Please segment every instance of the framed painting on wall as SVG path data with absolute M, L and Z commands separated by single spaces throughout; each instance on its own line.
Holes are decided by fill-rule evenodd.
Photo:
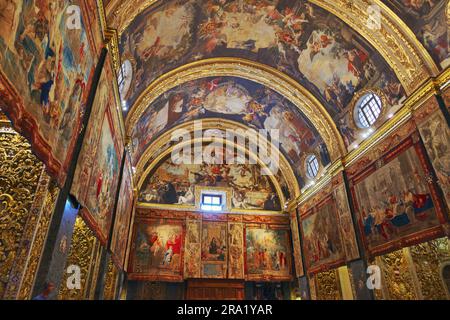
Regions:
M 425 150 L 416 132 L 400 144 L 375 162 L 368 166 L 360 172 L 351 177 L 350 181 L 360 232 L 367 250 L 371 255 L 377 255 L 443 235 L 442 223 L 446 223 L 442 205 L 437 192 L 436 183 L 430 173 L 430 167 L 427 161 Z
M 88 4 L 94 0 L 63 0 L 55 2 L 50 6 L 48 2 L 32 0 L 33 1 L 7 1 L 2 8 L 4 14 L 0 18 L 0 82 L 3 89 L 0 98 L 3 103 L 2 107 L 14 124 L 16 129 L 31 140 L 34 151 L 46 165 L 49 172 L 56 178 L 60 187 L 64 184 L 79 132 L 91 85 L 98 54 L 104 43 L 95 43 L 98 38 L 91 32 L 100 32 L 99 28 L 92 30 L 86 18 Z M 69 28 L 71 16 L 67 12 L 70 5 L 75 5 L 81 8 L 80 28 Z
M 336 205 L 332 195 L 329 195 L 324 199 L 315 207 L 311 209 L 300 217 L 303 237 L 303 249 L 305 256 L 305 260 L 308 271 L 314 273 L 321 270 L 336 267 L 345 263 L 345 253 L 339 228 L 339 222 L 337 214 Z
M 266 228 L 261 225 L 247 225 L 245 231 L 245 269 L 247 281 L 288 281 L 292 279 L 291 269 L 291 256 L 289 230 L 287 229 Z
M 111 242 L 112 259 L 117 266 L 123 270 L 125 270 L 125 259 L 128 241 L 128 237 L 129 233 L 132 215 L 134 203 L 133 192 L 131 161 L 127 153 L 125 160 L 123 175 L 119 193 L 119 196 Z
M 227 224 L 228 223 L 204 221 L 202 225 L 202 249 L 201 253 L 202 269 L 202 278 L 219 278 L 223 279 L 227 277 L 228 251 Z
M 128 276 L 129 280 L 164 281 L 168 281 L 179 282 L 183 281 L 183 271 L 184 237 L 185 229 L 183 220 L 156 219 L 137 219 L 134 225 L 134 228 Z
M 101 134 L 94 164 L 90 176 L 85 204 L 86 208 L 82 211 L 89 225 L 97 235 L 103 245 L 107 242 L 112 223 L 113 212 L 118 186 L 119 172 L 121 165 L 122 152 L 117 138 L 118 128 L 114 126 L 113 117 L 118 115 L 112 110 L 108 109 L 102 125 Z

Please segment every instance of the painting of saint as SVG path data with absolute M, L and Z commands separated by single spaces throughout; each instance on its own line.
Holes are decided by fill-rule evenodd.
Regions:
M 86 201 L 86 206 L 91 216 L 93 227 L 102 241 L 106 241 L 112 222 L 112 214 L 116 197 L 118 182 L 120 163 L 116 138 L 116 130 L 113 126 L 111 113 L 107 112 L 103 122 L 100 140 L 97 151 L 96 160 L 92 169 Z
M 183 226 L 175 222 L 145 221 L 140 221 L 136 226 L 134 245 L 132 256 L 130 273 L 134 276 L 144 277 L 146 276 L 150 277 L 154 276 L 161 280 L 182 280 L 183 268 L 182 261 L 183 263 Z
M 372 165 L 369 172 L 361 176 L 356 176 L 353 180 L 354 184 L 353 193 L 356 202 L 360 228 L 364 240 L 369 250 L 377 252 L 392 245 L 399 241 L 406 241 L 410 238 L 417 238 L 419 233 L 433 229 L 440 224 L 437 214 L 441 212 L 439 200 L 433 197 L 433 185 L 428 182 L 427 174 L 417 152 L 423 152 L 418 144 L 412 146 L 412 137 L 403 143 L 403 150 L 397 151 L 396 157 L 385 156 L 381 163 Z
M 303 245 L 306 263 L 308 266 L 308 271 L 316 270 L 324 264 L 339 264 L 345 262 L 345 253 L 342 243 L 336 209 L 333 199 L 330 197 L 322 202 L 318 207 L 307 213 L 301 219 L 301 223 L 303 234 Z
M 247 228 L 245 237 L 246 241 L 246 271 L 247 279 L 254 281 L 271 279 L 288 280 L 291 278 L 291 267 L 289 237 L 288 230 L 262 229 L 255 227 Z
M 202 277 L 209 278 L 225 278 L 227 273 L 228 246 L 227 241 L 227 223 L 211 222 L 203 222 L 202 231 L 202 250 L 201 254 L 202 268 Z
M 59 1 L 55 2 L 6 0 L 0 4 L 0 9 L 2 13 L 0 17 L 0 69 L 16 89 L 23 100 L 22 112 L 33 121 L 33 137 L 38 136 L 49 145 L 52 161 L 48 164 L 57 177 L 61 186 L 65 179 L 65 173 L 62 167 L 67 165 L 71 158 L 75 142 L 81 123 L 81 115 L 84 109 L 95 64 L 94 60 L 95 52 L 87 34 L 83 18 L 83 10 L 81 16 L 81 28 L 74 30 L 70 30 L 66 26 L 70 16 L 66 14 L 68 6 L 75 5 L 84 8 L 84 1 Z M 8 114 L 10 106 L 6 105 L 4 111 Z

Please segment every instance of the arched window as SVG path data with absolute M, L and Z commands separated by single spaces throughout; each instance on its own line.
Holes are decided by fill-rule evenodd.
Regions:
M 309 179 L 315 179 L 317 176 L 319 172 L 319 168 L 320 168 L 319 162 L 316 156 L 314 155 L 310 155 L 308 156 L 307 156 L 305 162 L 306 160 L 305 166 L 306 164 L 306 174 Z
M 374 93 L 370 92 L 361 97 L 358 101 L 356 105 L 356 120 L 355 118 L 357 124 L 359 128 L 365 129 L 369 128 L 376 122 L 380 115 L 382 110 L 382 102 L 380 97 Z

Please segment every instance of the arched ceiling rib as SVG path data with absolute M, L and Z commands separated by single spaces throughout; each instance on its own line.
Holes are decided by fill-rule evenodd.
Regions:
M 299 109 L 317 131 L 325 143 L 329 154 L 332 161 L 340 158 L 345 155 L 346 149 L 342 138 L 333 120 L 326 110 L 314 96 L 308 91 L 290 78 L 274 69 L 269 67 L 242 59 L 231 58 L 218 58 L 197 62 L 184 66 L 166 74 L 153 83 L 141 96 L 135 106 L 131 111 L 127 119 L 127 136 L 132 137 L 139 121 L 149 106 L 150 106 L 163 94 L 179 85 L 187 84 L 190 81 L 210 77 L 224 77 L 228 76 L 237 77 L 253 81 L 270 89 L 279 94 Z M 146 135 L 140 132 L 139 135 Z

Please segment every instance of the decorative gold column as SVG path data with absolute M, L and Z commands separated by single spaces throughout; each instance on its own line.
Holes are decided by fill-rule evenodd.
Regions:
M 29 251 L 29 243 L 32 239 L 39 215 L 39 210 L 32 211 L 33 206 L 43 171 L 43 164 L 33 155 L 30 145 L 27 140 L 9 127 L 6 120 L 2 117 L 0 124 L 0 299 L 14 299 L 19 285 L 17 281 L 21 278 Z M 12 277 L 13 273 L 20 277 Z
M 65 274 L 61 283 L 58 296 L 58 300 L 79 300 L 92 299 L 95 291 L 95 286 L 97 279 L 99 256 L 99 246 L 98 241 L 91 230 L 88 227 L 79 215 L 76 220 L 69 255 L 67 261 L 66 268 L 72 265 L 80 267 L 81 271 L 81 289 L 67 289 L 67 281 L 69 274 Z

